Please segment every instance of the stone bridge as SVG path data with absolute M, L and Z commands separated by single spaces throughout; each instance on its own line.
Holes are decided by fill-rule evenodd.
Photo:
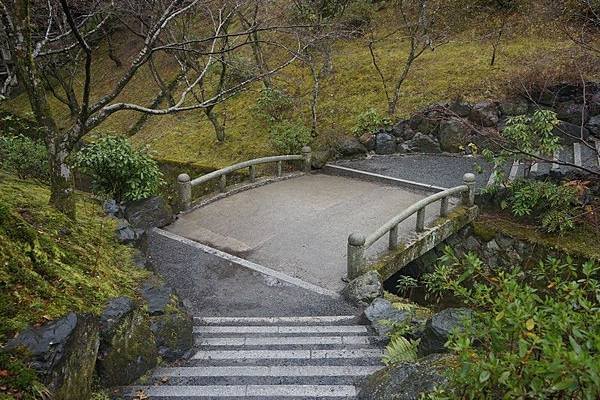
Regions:
M 202 244 L 253 268 L 271 271 L 279 278 L 292 283 L 302 282 L 313 288 L 319 288 L 330 294 L 338 293 L 344 286 L 344 280 L 373 265 L 378 267 L 385 279 L 471 221 L 476 216 L 476 208 L 471 208 L 474 180 L 445 192 L 443 187 L 332 165 L 317 171 L 310 171 L 310 149 L 304 149 L 303 155 L 271 157 L 244 162 L 193 180 L 183 173 L 179 178 L 180 188 L 184 210 L 175 223 L 165 229 L 171 233 Z M 220 180 L 220 194 L 203 197 L 195 202 L 191 200 L 192 186 L 203 184 L 212 179 Z M 247 168 L 250 182 L 227 186 L 226 176 Z M 276 176 L 257 177 L 256 166 L 267 163 L 277 163 Z M 282 163 L 303 163 L 302 173 L 283 173 Z M 393 261 L 384 267 L 375 262 L 388 254 L 394 254 Z M 390 221 L 404 212 L 403 216 L 396 221 Z M 360 244 L 360 237 L 370 242 Z M 423 200 L 434 195 L 433 201 Z M 437 205 L 429 204 L 437 200 Z

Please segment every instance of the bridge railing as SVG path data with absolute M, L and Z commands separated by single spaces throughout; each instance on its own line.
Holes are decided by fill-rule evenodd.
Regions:
M 192 187 L 196 186 L 217 178 L 220 178 L 219 187 L 221 192 L 226 192 L 227 188 L 227 175 L 244 168 L 249 168 L 250 183 L 256 181 L 256 166 L 262 164 L 277 163 L 277 176 L 281 178 L 283 171 L 283 162 L 288 161 L 303 160 L 303 169 L 306 173 L 310 172 L 311 166 L 311 148 L 307 146 L 302 148 L 302 154 L 298 155 L 284 155 L 259 158 L 242 162 L 220 169 L 199 177 L 192 180 L 188 174 L 184 173 L 180 174 L 177 179 L 181 204 L 183 209 L 186 210 L 190 208 L 192 203 Z
M 353 233 L 348 237 L 347 258 L 347 268 L 348 278 L 352 279 L 359 275 L 359 274 L 366 264 L 365 251 L 384 235 L 389 233 L 389 242 L 388 246 L 391 251 L 398 247 L 398 225 L 416 213 L 416 232 L 423 232 L 425 229 L 425 211 L 427 206 L 441 199 L 440 212 L 440 216 L 444 217 L 448 216 L 449 208 L 449 198 L 454 195 L 458 194 L 462 194 L 462 204 L 471 208 L 474 204 L 475 175 L 471 173 L 467 173 L 463 177 L 464 184 L 434 194 L 418 201 L 392 218 L 371 234 L 367 236 L 360 233 Z

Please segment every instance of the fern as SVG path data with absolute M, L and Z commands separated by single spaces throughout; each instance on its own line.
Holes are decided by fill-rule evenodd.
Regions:
M 421 340 L 409 340 L 402 336 L 395 336 L 390 342 L 386 348 L 385 354 L 382 359 L 383 363 L 389 366 L 396 365 L 401 363 L 416 362 L 418 357 L 417 354 L 417 347 L 420 341 Z

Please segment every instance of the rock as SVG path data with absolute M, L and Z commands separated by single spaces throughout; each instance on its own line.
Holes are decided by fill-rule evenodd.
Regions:
M 441 150 L 440 145 L 435 138 L 418 132 L 414 136 L 412 139 L 407 141 L 402 144 L 402 149 L 406 152 L 436 153 L 439 153 Z
M 489 241 L 486 246 L 489 251 L 495 252 L 500 250 L 500 248 L 497 242 L 493 239 L 494 240 Z
M 6 344 L 5 350 L 14 350 L 20 348 L 25 348 L 31 358 L 30 363 L 31 367 L 36 370 L 40 378 L 50 391 L 53 400 L 78 400 L 91 398 L 91 387 L 93 375 L 99 344 L 99 325 L 97 319 L 91 315 L 70 313 L 65 317 L 38 327 L 27 329 Z
M 435 135 L 438 133 L 440 122 L 440 117 L 427 111 L 423 112 L 415 115 L 409 120 L 410 128 L 415 132 L 420 132 L 427 135 Z
M 427 322 L 424 331 L 422 332 L 418 349 L 420 354 L 425 355 L 446 352 L 447 350 L 445 346 L 451 332 L 456 329 L 461 329 L 464 318 L 470 318 L 472 312 L 470 309 L 462 308 L 448 308 L 438 313 L 434 314 Z
M 572 124 L 564 121 L 560 121 L 559 125 L 554 129 L 553 133 L 561 138 L 561 143 L 565 145 L 569 145 L 580 140 L 581 136 L 586 141 L 589 137 L 589 131 L 584 127 L 582 130 L 581 125 Z
M 600 115 L 598 115 L 591 118 L 586 126 L 589 131 L 594 135 L 597 137 L 600 137 Z
M 336 148 L 337 152 L 346 157 L 358 155 L 363 155 L 367 153 L 367 149 L 356 137 L 348 136 L 342 136 L 337 143 Z
M 442 151 L 453 152 L 460 152 L 460 147 L 467 144 L 468 137 L 470 136 L 471 128 L 463 121 L 456 118 L 451 119 L 441 122 L 438 136 L 440 145 Z
M 137 307 L 132 300 L 126 297 L 119 297 L 110 301 L 101 316 L 100 345 L 96 367 L 97 374 L 103 386 L 111 387 L 127 385 L 133 382 L 149 370 L 156 366 L 158 353 L 154 336 L 150 328 L 150 324 L 147 314 Z
M 170 303 L 173 292 L 171 288 L 162 283 L 155 280 L 149 280 L 142 285 L 141 294 L 147 304 L 148 311 L 150 315 L 159 315 L 164 314 L 167 306 Z
M 316 169 L 320 169 L 324 167 L 327 162 L 331 159 L 332 155 L 331 151 L 328 149 L 324 149 L 326 150 L 319 150 L 315 151 L 312 153 L 311 162 L 312 168 Z
M 482 126 L 487 127 L 494 127 L 498 125 L 499 119 L 499 111 L 498 104 L 494 102 L 489 101 L 486 101 L 475 104 L 469 115 L 469 119 L 473 122 Z
M 529 103 L 525 99 L 519 98 L 514 98 L 510 99 L 506 99 L 500 102 L 500 110 L 503 115 L 508 116 L 515 116 L 527 114 L 529 111 Z
M 587 107 L 582 104 L 579 104 L 571 102 L 564 103 L 559 103 L 556 107 L 556 111 L 558 119 L 573 124 L 581 126 L 582 122 L 582 116 L 584 125 L 589 119 L 589 113 Z
M 173 212 L 171 208 L 164 199 L 163 197 L 155 196 L 150 198 L 136 201 L 127 204 L 125 208 L 125 217 L 134 229 L 150 229 L 156 227 L 163 227 L 173 222 L 174 218 Z
M 123 219 L 119 219 L 118 222 L 117 228 L 115 232 L 117 239 L 119 243 L 126 244 L 135 243 L 142 237 L 144 233 L 144 229 L 135 229 L 131 226 L 127 220 Z
M 385 132 L 381 132 L 376 135 L 375 144 L 375 152 L 378 154 L 392 154 L 396 152 L 396 138 L 390 134 Z
M 433 354 L 419 360 L 417 363 L 408 363 L 395 366 L 389 366 L 371 375 L 366 382 L 362 386 L 357 397 L 360 400 L 419 400 L 423 394 L 433 391 L 437 387 L 443 386 L 447 381 L 444 375 L 446 371 L 450 368 L 455 358 L 454 356 L 441 354 Z
M 456 99 L 448 104 L 447 106 L 448 110 L 454 114 L 459 117 L 468 117 L 472 110 L 472 106 L 470 104 L 459 99 Z
M 343 296 L 352 302 L 357 304 L 366 306 L 378 297 L 383 296 L 383 288 L 379 274 L 375 271 L 369 271 L 364 274 L 354 279 L 346 286 L 342 292 Z
M 415 132 L 411 129 L 409 120 L 402 120 L 392 125 L 390 133 L 397 138 L 402 138 L 400 139 L 406 140 L 410 139 L 414 136 Z
M 362 135 L 359 138 L 360 143 L 364 145 L 367 150 L 367 151 L 371 151 L 375 150 L 376 144 L 376 137 L 374 134 L 370 133 L 366 133 Z
M 182 357 L 188 353 L 194 344 L 193 331 L 193 320 L 182 307 L 181 305 L 173 304 L 165 314 L 157 316 L 151 317 L 151 329 L 155 337 L 159 355 L 164 359 L 168 361 L 174 361 Z
M 123 215 L 122 208 L 117 203 L 115 200 L 111 199 L 104 202 L 103 207 L 104 212 L 109 216 L 112 216 L 117 218 L 121 218 Z
M 390 301 L 382 298 L 377 298 L 364 310 L 363 314 L 372 324 L 372 325 L 379 335 L 387 335 L 391 330 L 391 326 L 385 322 L 397 323 L 410 322 L 410 314 L 407 312 L 395 309 Z

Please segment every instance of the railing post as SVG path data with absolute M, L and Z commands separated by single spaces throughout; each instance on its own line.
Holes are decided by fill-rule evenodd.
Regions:
M 475 191 L 475 183 L 476 179 L 474 173 L 466 173 L 463 177 L 464 184 L 468 187 L 468 191 L 463 194 L 463 199 L 462 201 L 464 206 L 468 207 L 472 207 L 474 205 Z
M 449 206 L 449 197 L 445 197 L 441 199 L 440 214 L 441 217 L 446 217 L 448 216 Z
M 224 174 L 220 176 L 220 192 L 222 192 L 222 193 L 226 192 L 227 179 L 225 174 Z
M 282 161 L 277 161 L 277 177 L 281 177 L 282 175 Z
M 302 149 L 302 153 L 304 161 L 304 172 L 306 173 L 310 173 L 311 169 L 311 148 L 308 146 L 304 146 Z
M 347 271 L 348 279 L 351 280 L 357 277 L 363 268 L 365 264 L 365 243 L 366 239 L 364 235 L 357 233 L 353 233 L 348 237 L 347 258 Z
M 190 176 L 185 173 L 181 173 L 183 174 L 178 175 L 179 193 L 181 205 L 184 211 L 185 210 L 189 209 L 191 205 L 192 193 L 192 188 Z
M 256 178 L 256 167 L 255 165 L 251 165 L 249 168 L 249 178 L 251 183 L 255 182 Z
M 418 232 L 423 232 L 425 228 L 425 206 L 417 211 L 416 230 Z
M 397 248 L 398 242 L 398 225 L 395 225 L 389 232 L 389 250 L 393 250 Z

